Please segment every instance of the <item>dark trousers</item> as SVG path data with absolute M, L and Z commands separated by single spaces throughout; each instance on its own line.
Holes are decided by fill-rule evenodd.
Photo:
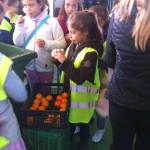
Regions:
M 85 124 L 87 123 L 82 123 L 76 124 L 70 123 L 70 135 L 71 139 L 74 135 L 74 132 L 77 124 L 80 128 L 80 139 L 87 140 L 89 137 L 89 123 Z
M 150 111 L 140 110 L 127 109 L 118 105 L 117 105 L 110 101 L 109 110 L 109 114 L 112 127 L 113 137 L 113 150 L 132 150 L 132 148 L 135 150 L 146 150 L 150 149 Z

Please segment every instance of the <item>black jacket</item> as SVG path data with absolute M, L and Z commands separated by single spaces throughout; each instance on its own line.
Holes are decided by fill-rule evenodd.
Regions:
M 127 108 L 138 109 L 150 110 L 150 41 L 147 45 L 145 52 L 143 52 L 140 50 L 135 49 L 134 43 L 134 39 L 132 37 L 132 31 L 135 20 L 135 18 L 137 11 L 136 7 L 135 7 L 132 12 L 132 13 L 131 17 L 126 21 L 128 22 L 121 22 L 116 19 L 113 19 L 113 14 L 112 16 L 108 32 L 107 45 L 108 43 L 105 60 L 107 63 L 109 67 L 114 69 L 114 73 L 108 89 L 105 95 L 110 100 L 117 104 Z M 118 14 L 113 13 L 116 15 Z
M 73 62 L 74 64 L 75 59 L 80 51 L 84 49 L 85 47 L 89 47 L 93 48 L 98 51 L 100 57 L 101 54 L 102 56 L 102 41 L 90 41 L 90 42 L 82 44 L 77 47 L 77 45 L 73 43 L 71 45 L 69 49 L 68 56 L 66 60 L 61 64 L 59 65 L 60 69 L 64 71 L 65 73 L 65 86 L 68 92 L 69 88 L 70 90 L 69 85 L 70 87 L 69 81 L 70 79 L 75 82 L 75 83 L 79 85 L 83 83 L 86 79 L 87 80 L 92 83 L 94 83 L 94 78 L 96 67 L 96 65 L 98 58 L 97 54 L 95 52 L 91 52 L 86 54 L 84 59 L 81 63 L 80 67 L 79 68 L 75 68 Z

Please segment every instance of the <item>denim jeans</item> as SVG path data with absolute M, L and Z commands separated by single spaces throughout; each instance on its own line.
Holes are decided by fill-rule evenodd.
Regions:
M 97 123 L 97 127 L 98 129 L 103 130 L 105 129 L 105 118 L 104 118 L 99 115 L 98 114 L 96 111 Z

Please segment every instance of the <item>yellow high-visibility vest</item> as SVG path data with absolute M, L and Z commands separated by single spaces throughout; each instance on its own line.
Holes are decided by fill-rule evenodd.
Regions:
M 74 123 L 88 123 L 93 115 L 96 103 L 98 99 L 99 95 L 100 81 L 99 77 L 98 62 L 98 58 L 96 68 L 94 79 L 94 84 L 86 80 L 83 84 L 79 85 L 78 85 L 71 80 L 70 81 L 70 86 L 71 90 L 69 115 L 69 122 Z M 79 68 L 86 54 L 87 53 L 92 52 L 96 52 L 98 56 L 98 54 L 96 50 L 92 48 L 84 48 L 77 56 L 74 62 L 74 64 L 75 68 Z M 63 82 L 64 73 L 62 70 L 61 82 Z M 68 53 L 68 51 L 65 52 Z
M 4 30 L 10 32 L 12 29 L 12 24 L 11 26 L 10 22 L 8 22 L 5 18 L 1 21 L 3 22 L 0 24 L 0 30 Z

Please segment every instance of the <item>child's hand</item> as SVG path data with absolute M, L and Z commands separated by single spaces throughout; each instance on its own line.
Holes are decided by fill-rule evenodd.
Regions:
M 66 60 L 65 53 L 64 49 L 54 49 L 52 52 L 52 57 L 56 58 L 54 59 L 60 60 L 58 61 L 62 63 L 63 61 L 64 63 L 65 58 Z
M 25 19 L 25 16 L 19 15 L 17 19 L 17 24 L 21 24 L 24 23 Z
M 45 46 L 45 41 L 41 39 L 37 39 L 36 42 L 36 44 L 39 46 L 37 47 L 44 48 Z

